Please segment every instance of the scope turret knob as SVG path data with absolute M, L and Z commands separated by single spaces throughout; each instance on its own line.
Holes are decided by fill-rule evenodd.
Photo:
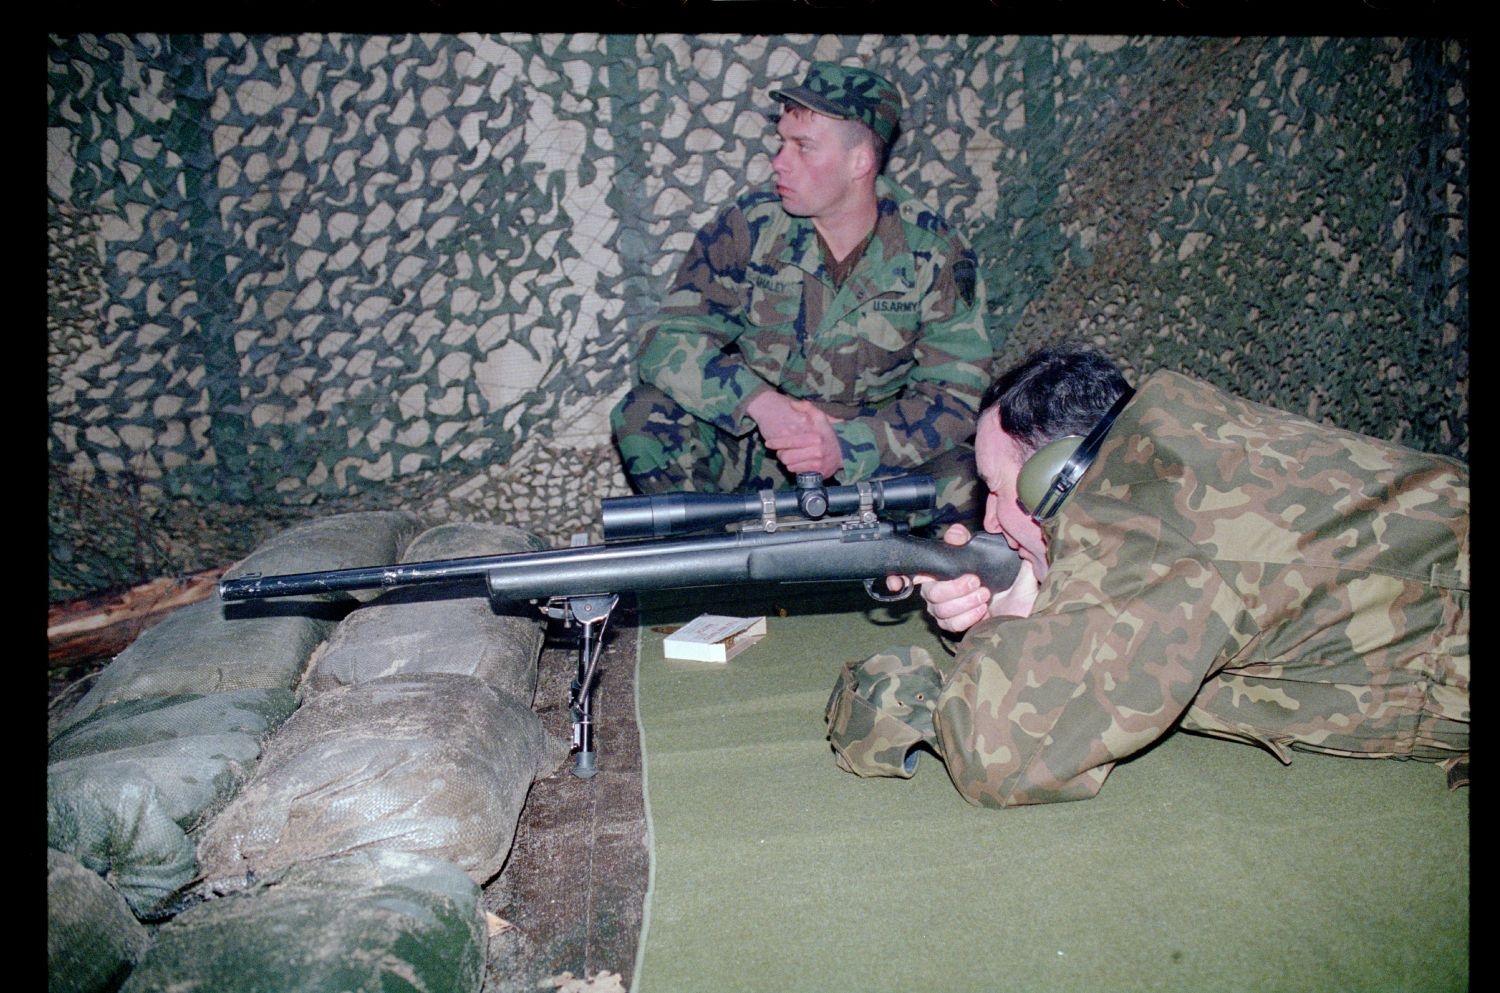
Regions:
M 820 518 L 828 512 L 828 496 L 823 484 L 823 476 L 815 472 L 803 472 L 797 474 L 796 481 L 798 489 L 798 507 L 803 516 L 812 519 Z

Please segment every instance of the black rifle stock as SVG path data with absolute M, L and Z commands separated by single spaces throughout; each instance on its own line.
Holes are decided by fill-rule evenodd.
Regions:
M 574 719 L 575 773 L 586 778 L 594 774 L 590 696 L 604 627 L 620 593 L 757 583 L 819 583 L 861 581 L 873 599 L 901 600 L 914 589 L 909 580 L 895 594 L 876 591 L 887 576 L 953 578 L 973 572 L 995 592 L 1011 586 L 1021 560 L 1000 536 L 980 533 L 962 547 L 910 534 L 906 524 L 879 519 L 879 513 L 911 512 L 935 504 L 935 487 L 930 476 L 907 477 L 825 488 L 817 477 L 800 477 L 796 492 L 769 491 L 753 496 L 681 494 L 604 501 L 604 533 L 660 534 L 688 528 L 739 526 L 733 531 L 696 537 L 648 537 L 548 550 L 269 576 L 251 574 L 219 581 L 219 598 L 227 602 L 440 584 L 470 595 L 486 594 L 495 602 L 536 602 L 548 616 L 582 626 L 578 676 L 570 698 Z M 830 510 L 849 510 L 841 517 L 823 517 Z
M 219 594 L 225 602 L 437 584 L 465 585 L 498 601 L 540 601 L 569 597 L 753 583 L 816 583 L 883 580 L 885 576 L 925 574 L 944 579 L 976 573 L 993 589 L 1006 589 L 1014 579 L 1016 556 L 998 535 L 980 534 L 966 546 L 951 546 L 904 532 L 899 526 L 880 520 L 867 526 L 788 528 L 772 532 L 748 531 L 694 538 L 646 539 L 547 550 L 270 576 L 250 575 L 220 581 Z

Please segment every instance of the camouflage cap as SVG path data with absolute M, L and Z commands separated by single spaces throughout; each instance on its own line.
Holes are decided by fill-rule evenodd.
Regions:
M 918 646 L 888 649 L 860 662 L 845 662 L 824 710 L 824 717 L 837 766 L 862 777 L 912 778 L 920 755 L 914 746 L 934 743 L 934 705 L 943 685 L 943 673 L 926 650 Z
M 772 91 L 770 97 L 780 102 L 791 101 L 819 113 L 842 119 L 856 121 L 869 127 L 888 146 L 898 129 L 902 107 L 901 95 L 892 83 L 883 77 L 866 69 L 823 62 L 813 62 L 810 66 L 801 86 Z

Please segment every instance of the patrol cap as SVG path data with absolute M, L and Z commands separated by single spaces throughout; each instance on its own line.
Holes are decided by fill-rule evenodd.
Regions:
M 898 127 L 902 108 L 901 94 L 889 80 L 867 69 L 824 62 L 813 62 L 801 85 L 770 92 L 770 96 L 777 101 L 791 101 L 816 112 L 837 118 L 856 121 L 869 127 L 886 145 L 890 144 Z

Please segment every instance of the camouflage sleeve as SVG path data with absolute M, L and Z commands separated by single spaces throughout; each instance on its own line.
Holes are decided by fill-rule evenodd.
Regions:
M 1003 334 L 991 335 L 986 326 L 986 295 L 974 253 L 966 249 L 949 262 L 934 269 L 933 281 L 921 301 L 921 329 L 914 353 L 915 365 L 908 375 L 907 386 L 898 399 L 881 408 L 834 425 L 842 447 L 844 479 L 868 478 L 881 466 L 911 466 L 921 464 L 968 438 L 975 429 L 980 397 L 992 378 L 992 359 L 1003 343 Z
M 637 377 L 643 382 L 655 385 L 693 415 L 737 436 L 755 428 L 754 421 L 738 412 L 743 403 L 768 383 L 755 374 L 737 353 L 723 351 L 747 330 L 743 318 L 748 298 L 746 267 L 751 241 L 745 216 L 738 206 L 731 206 L 698 232 L 656 317 L 647 325 L 637 361 Z
M 973 628 L 963 642 L 954 669 L 939 698 L 934 726 L 938 747 L 955 786 L 971 804 L 996 807 L 1084 799 L 1095 796 L 1115 764 L 1167 733 L 1189 706 L 1205 680 L 1249 635 L 1243 604 L 1213 566 L 1185 538 L 1165 532 L 1149 518 L 1134 518 L 1100 532 L 1055 563 L 1032 615 L 1024 619 L 993 619 Z

